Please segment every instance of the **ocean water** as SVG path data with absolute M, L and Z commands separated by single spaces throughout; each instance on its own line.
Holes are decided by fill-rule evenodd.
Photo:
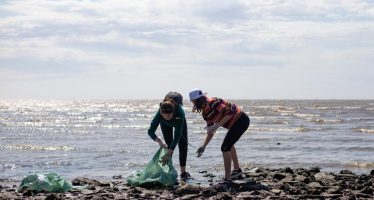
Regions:
M 70 179 L 80 176 L 84 176 L 101 179 L 110 179 L 115 175 L 126 177 L 136 170 L 143 169 L 159 147 L 148 137 L 147 130 L 154 114 L 158 108 L 159 100 L 118 100 L 76 101 L 0 100 L 0 178 L 7 178 L 19 180 L 30 173 L 56 172 Z M 243 168 L 259 167 L 259 166 L 275 168 L 288 166 L 292 168 L 318 166 L 325 172 L 338 172 L 343 169 L 348 169 L 356 173 L 369 173 L 374 167 L 374 100 L 230 100 L 242 108 L 250 117 L 251 123 L 249 128 L 236 145 L 240 162 Z M 226 131 L 223 127 L 219 129 L 200 159 L 196 157 L 196 148 L 202 144 L 205 137 L 205 123 L 200 115 L 191 112 L 191 104 L 185 101 L 185 107 L 190 144 L 186 169 L 194 176 L 200 178 L 199 171 L 205 170 L 218 176 L 223 176 L 223 162 L 220 146 Z M 178 147 L 173 158 L 174 165 L 179 173 Z M 162 136 L 159 128 L 156 135 Z

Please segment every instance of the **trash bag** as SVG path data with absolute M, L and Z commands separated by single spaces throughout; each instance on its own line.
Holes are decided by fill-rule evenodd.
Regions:
M 168 152 L 165 148 L 160 148 L 156 153 L 152 159 L 146 166 L 144 170 L 137 172 L 133 174 L 128 177 L 127 182 L 129 185 L 136 186 L 173 186 L 178 176 L 177 172 L 174 167 L 172 163 L 172 159 L 170 158 L 165 166 L 161 166 L 163 165 L 158 161 Z
M 59 175 L 55 173 L 50 173 L 46 174 L 35 174 L 29 175 L 24 178 L 23 178 L 22 182 L 19 189 L 26 188 L 30 190 L 39 192 L 43 191 L 50 192 L 65 192 L 69 191 L 72 187 L 71 184 Z

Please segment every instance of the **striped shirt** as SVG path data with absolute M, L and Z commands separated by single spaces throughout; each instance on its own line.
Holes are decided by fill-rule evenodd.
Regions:
M 238 119 L 241 115 L 242 112 L 239 107 L 222 99 L 214 97 L 210 98 L 207 97 L 208 102 L 207 103 L 204 107 L 202 111 L 202 115 L 208 126 L 212 125 L 212 124 L 220 122 L 225 116 L 230 115 L 231 115 L 231 118 L 222 126 L 225 128 L 230 129 L 233 125 Z

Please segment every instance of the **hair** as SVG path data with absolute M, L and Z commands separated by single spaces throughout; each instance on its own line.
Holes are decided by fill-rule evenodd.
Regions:
M 175 108 L 175 104 L 171 101 L 169 100 L 167 100 L 160 103 L 160 112 L 163 113 L 174 113 Z
M 201 98 L 196 99 L 193 107 L 192 112 L 196 112 L 195 111 L 198 113 L 202 112 L 203 108 L 203 107 L 207 102 L 207 98 L 204 96 L 199 97 Z

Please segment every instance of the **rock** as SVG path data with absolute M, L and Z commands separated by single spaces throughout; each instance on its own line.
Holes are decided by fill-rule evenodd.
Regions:
M 291 189 L 291 185 L 290 185 L 286 183 L 285 183 L 281 185 L 279 189 L 280 189 L 286 192 L 286 193 Z
M 294 172 L 291 168 L 287 167 L 281 170 L 282 173 L 294 174 Z
M 316 166 L 315 167 L 311 167 L 311 169 L 309 170 L 312 175 L 312 173 L 315 174 L 320 172 L 320 167 Z
M 281 180 L 287 177 L 287 175 L 279 173 L 275 173 L 277 174 L 274 174 L 273 178 L 279 181 L 280 180 Z
M 320 182 L 321 183 L 323 184 L 321 185 L 333 185 L 335 181 L 335 177 L 332 175 L 327 174 L 323 172 L 321 172 L 314 175 L 315 180 Z
M 342 170 L 341 169 L 340 174 L 353 174 L 353 172 L 349 170 Z
M 188 194 L 199 194 L 201 190 L 202 189 L 198 186 L 194 186 L 188 185 L 184 187 L 180 187 L 176 190 L 174 192 L 175 195 L 182 196 Z
M 373 176 L 374 176 L 374 170 L 371 170 L 370 175 Z
M 358 176 L 354 174 L 337 174 L 336 177 L 337 180 L 354 180 L 358 178 Z
M 274 189 L 270 190 L 270 191 L 277 195 L 279 195 L 283 192 L 281 190 L 277 189 Z
M 201 193 L 203 197 L 208 197 L 215 196 L 218 192 L 216 189 L 212 188 L 208 187 L 210 188 L 207 188 L 203 189 L 202 193 Z
M 311 182 L 313 183 L 309 183 L 308 186 L 312 188 L 320 188 L 323 186 L 318 182 Z
M 269 172 L 264 168 L 257 168 L 255 171 L 255 173 L 261 173 L 266 174 Z
M 200 171 L 198 172 L 201 173 L 206 174 L 208 172 L 205 170 Z
M 122 179 L 123 178 L 122 175 L 116 175 L 111 178 L 115 179 Z
M 72 185 L 77 186 L 82 186 L 87 184 L 88 185 L 98 186 L 105 187 L 109 187 L 110 185 L 109 183 L 105 183 L 95 180 L 83 177 L 79 177 L 77 178 L 72 181 Z
M 367 187 L 363 188 L 361 191 L 360 189 L 360 193 L 369 194 L 373 194 L 374 191 L 372 187 Z
M 325 193 L 332 194 L 340 194 L 342 190 L 343 189 L 339 186 L 332 186 L 334 187 L 330 187 Z
M 10 193 L 2 192 L 0 192 L 0 199 L 5 200 L 22 199 L 20 198 L 18 198 L 14 195 Z
M 47 200 L 57 200 L 61 198 L 58 197 L 54 194 L 50 194 L 44 199 Z
M 225 192 L 221 193 L 215 197 L 217 198 L 215 199 L 222 199 L 229 200 L 234 198 L 229 194 L 230 193 Z
M 205 174 L 204 173 L 203 177 L 207 177 L 212 178 L 217 177 L 213 174 L 209 173 Z

